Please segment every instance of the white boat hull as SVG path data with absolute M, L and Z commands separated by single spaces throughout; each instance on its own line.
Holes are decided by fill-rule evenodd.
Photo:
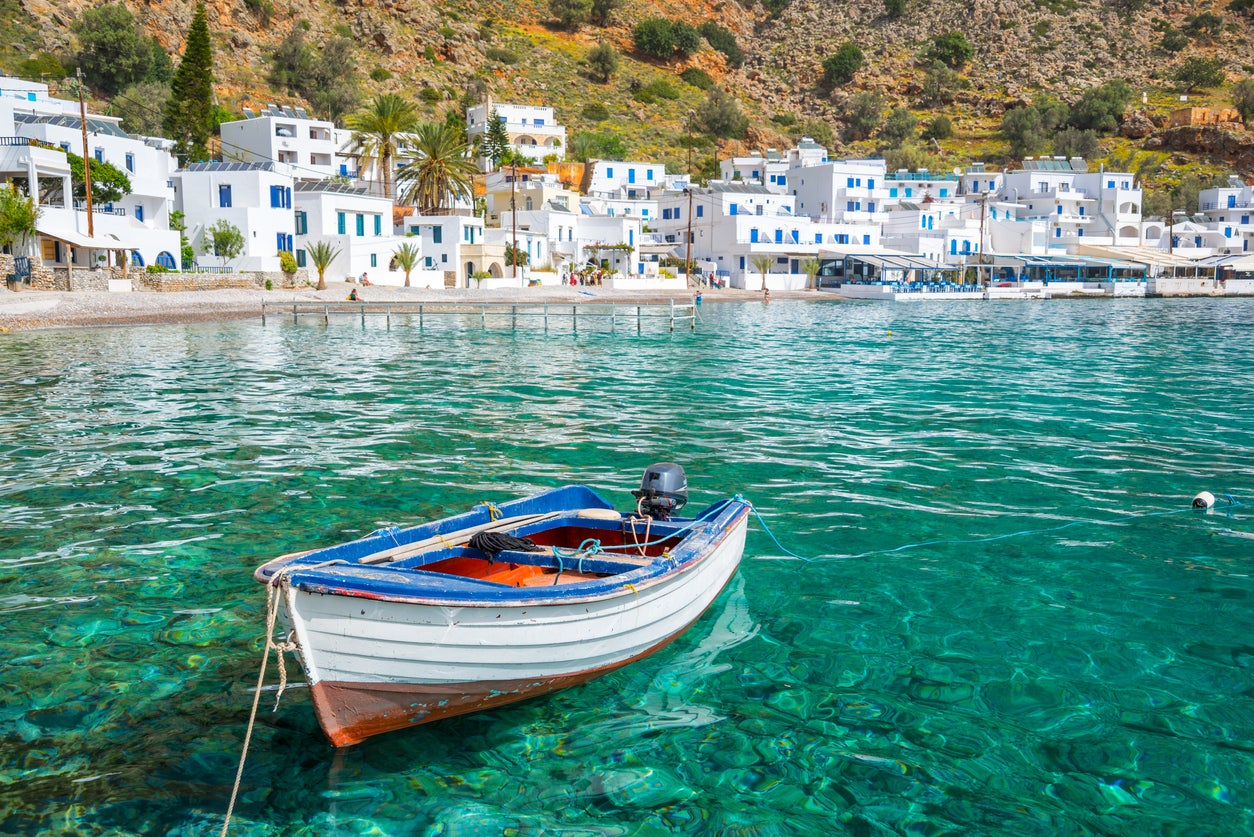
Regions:
M 525 699 L 583 682 L 651 654 L 672 641 L 701 616 L 734 574 L 744 549 L 748 512 L 725 531 L 720 541 L 684 569 L 635 585 L 626 584 L 608 596 L 512 603 L 461 603 L 385 600 L 286 588 L 286 610 L 322 728 L 337 747 L 352 744 L 375 734 Z

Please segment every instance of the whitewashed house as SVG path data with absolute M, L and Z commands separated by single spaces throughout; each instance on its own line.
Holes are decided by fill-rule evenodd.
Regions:
M 222 155 L 225 161 L 277 163 L 287 166 L 294 179 L 319 181 L 338 176 L 357 178 L 357 163 L 342 148 L 343 136 L 330 121 L 311 118 L 303 108 L 267 106 L 258 113 L 244 107 L 244 119 L 221 124 Z
M 176 208 L 184 214 L 188 240 L 196 250 L 198 264 L 203 267 L 228 267 L 236 271 L 278 271 L 280 267 L 280 251 L 294 251 L 296 229 L 293 211 L 294 180 L 285 168 L 268 162 L 238 163 L 207 162 L 191 164 L 173 175 Z M 208 247 L 207 229 L 222 220 L 236 227 L 244 237 L 244 250 L 238 257 L 223 264 Z
M 472 144 L 486 134 L 489 120 L 494 116 L 504 123 L 510 146 L 514 151 L 539 163 L 550 157 L 560 160 L 565 158 L 566 140 L 566 128 L 557 122 L 553 107 L 502 103 L 496 104 L 489 102 L 468 108 L 466 112 L 468 138 Z
M 1228 186 L 1203 190 L 1199 194 L 1198 212 L 1221 237 L 1219 244 L 1220 251 L 1231 254 L 1254 252 L 1254 186 L 1244 184 L 1234 177 Z
M 423 270 L 438 272 L 440 279 L 432 286 L 441 287 L 474 287 L 473 274 L 482 270 L 491 271 L 491 264 L 485 265 L 486 232 L 483 219 L 464 210 L 450 214 L 422 215 L 416 212 L 405 217 L 397 229 L 405 235 L 415 237 L 421 242 Z M 502 251 L 495 275 L 504 276 L 504 255 Z
M 296 259 L 299 266 L 309 266 L 307 249 L 315 241 L 327 242 L 340 252 L 326 270 L 327 281 L 358 280 L 365 273 L 370 283 L 380 285 L 404 285 L 404 273 L 392 260 L 393 253 L 407 239 L 393 229 L 392 201 L 363 188 L 334 181 L 300 181 L 295 184 L 293 195 Z M 411 274 L 411 287 L 415 278 Z
M 93 201 L 91 225 L 87 224 L 86 201 L 71 201 L 69 170 L 66 152 L 83 156 L 83 126 L 78 103 L 51 97 L 45 84 L 6 78 L 0 79 L 0 136 L 9 138 L 0 172 L 10 172 L 25 181 L 33 197 L 45 206 L 38 223 L 41 259 L 49 266 L 90 267 L 107 253 L 128 252 L 131 266 L 142 267 L 152 264 L 178 268 L 179 234 L 169 229 L 169 213 L 173 194 L 169 178 L 174 166 L 170 142 L 159 138 L 142 138 L 127 134 L 116 117 L 87 114 L 87 162 L 108 162 L 127 174 L 131 187 L 129 193 L 114 202 Z M 51 195 L 40 194 L 39 177 L 52 178 L 60 195 L 50 206 Z

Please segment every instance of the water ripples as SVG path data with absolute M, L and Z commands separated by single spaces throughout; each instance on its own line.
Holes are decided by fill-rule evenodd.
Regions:
M 258 663 L 263 599 L 250 570 L 269 557 L 573 481 L 624 501 L 650 461 L 683 462 L 698 506 L 735 491 L 749 497 L 786 547 L 815 561 L 784 560 L 755 523 L 739 578 L 692 632 L 652 659 L 549 698 L 374 740 L 338 755 L 320 741 L 305 692 L 290 692 L 277 715 L 263 714 L 246 779 L 239 833 L 483 833 L 482 829 L 586 833 L 792 834 L 841 828 L 852 833 L 1249 833 L 1254 790 L 1246 765 L 1254 740 L 1254 652 L 1251 648 L 1250 514 L 1245 506 L 1175 514 L 1201 488 L 1254 499 L 1254 373 L 1233 348 L 1247 342 L 1254 301 L 1128 301 L 1044 305 L 707 304 L 695 335 L 482 329 L 475 315 L 361 324 L 240 323 L 11 335 L 0 344 L 5 432 L 0 439 L 0 737 L 0 832 L 202 833 L 223 813 Z

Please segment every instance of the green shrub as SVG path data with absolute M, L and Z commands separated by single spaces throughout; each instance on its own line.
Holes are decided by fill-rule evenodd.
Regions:
M 822 83 L 828 87 L 835 87 L 849 82 L 863 65 L 863 52 L 857 45 L 851 42 L 846 42 L 832 55 L 823 61 Z
M 957 69 L 961 67 L 973 58 L 974 52 L 964 33 L 957 31 L 946 33 L 934 36 L 931 44 L 926 51 L 926 58 L 939 61 L 952 68 Z
M 1189 37 L 1183 32 L 1173 28 L 1169 28 L 1163 35 L 1159 46 L 1165 51 L 1171 53 L 1177 53 L 1188 47 L 1190 43 Z
M 892 110 L 880 129 L 880 136 L 891 145 L 898 146 L 913 136 L 919 123 L 918 118 L 911 113 L 907 107 L 897 107 Z
M 667 61 L 672 55 L 675 49 L 675 39 L 673 27 L 670 21 L 662 18 L 651 18 L 640 22 L 633 31 L 633 41 L 636 49 L 643 54 Z
M 885 0 L 885 15 L 891 19 L 897 19 L 902 17 L 906 10 L 906 0 Z
M 1176 71 L 1173 76 L 1183 90 L 1188 91 L 1216 87 L 1224 83 L 1226 76 L 1226 65 L 1222 58 L 1209 58 L 1198 56 L 1189 56 Z
M 280 260 L 280 268 L 283 273 L 292 274 L 296 272 L 298 267 L 294 254 L 290 251 L 279 251 L 278 255 Z
M 590 49 L 586 57 L 585 61 L 589 69 L 589 73 L 593 80 L 608 84 L 614 74 L 619 69 L 619 60 L 618 53 L 612 45 L 606 42 L 602 42 Z
M 442 101 L 443 96 L 436 88 L 429 86 L 424 86 L 419 91 L 419 98 L 428 103 L 433 104 Z
M 150 264 L 145 267 L 145 272 L 149 274 L 162 274 L 170 272 L 167 268 L 159 264 Z
M 698 27 L 699 34 L 705 38 L 711 47 L 724 55 L 729 67 L 738 68 L 743 64 L 743 53 L 733 32 L 712 21 L 707 21 Z
M 1081 130 L 1089 130 L 1101 133 L 1112 133 L 1117 129 L 1119 120 L 1133 96 L 1133 91 L 1125 82 L 1115 79 L 1083 92 L 1080 100 L 1072 107 L 1068 122 L 1072 127 Z
M 657 99 L 672 100 L 677 100 L 680 96 L 680 92 L 676 86 L 669 80 L 665 78 L 660 78 L 652 81 L 642 87 L 640 92 L 646 92 Z
M 707 90 L 714 86 L 714 80 L 708 73 L 701 69 L 696 67 L 689 67 L 680 73 L 681 80 L 694 87 L 703 90 Z
M 924 140 L 930 140 L 934 139 L 939 140 L 952 138 L 953 132 L 951 119 L 943 115 L 938 115 L 928 124 L 921 135 Z
M 771 121 L 781 126 L 786 127 L 793 125 L 796 121 L 795 117 L 790 114 L 784 113 L 780 113 L 772 116 Z
M 393 76 L 392 72 L 386 68 L 381 66 L 375 66 L 370 72 L 370 78 L 377 82 L 382 82 L 391 79 Z
M 696 28 L 681 20 L 671 21 L 676 53 L 681 59 L 689 57 L 699 51 L 701 44 L 701 36 Z
M 507 49 L 494 47 L 490 47 L 485 50 L 485 57 L 489 60 L 508 65 L 513 65 L 519 63 L 519 56 L 514 52 Z
M 593 102 L 584 107 L 581 113 L 582 118 L 594 122 L 600 122 L 609 118 L 610 114 L 609 109 L 602 103 Z

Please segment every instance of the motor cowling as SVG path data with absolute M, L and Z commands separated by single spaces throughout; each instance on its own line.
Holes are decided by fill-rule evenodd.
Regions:
M 686 504 L 688 497 L 688 485 L 686 475 L 682 467 L 675 463 L 666 462 L 652 465 L 645 470 L 640 489 L 632 491 L 633 496 L 637 498 L 639 512 L 659 520 L 666 520 Z

